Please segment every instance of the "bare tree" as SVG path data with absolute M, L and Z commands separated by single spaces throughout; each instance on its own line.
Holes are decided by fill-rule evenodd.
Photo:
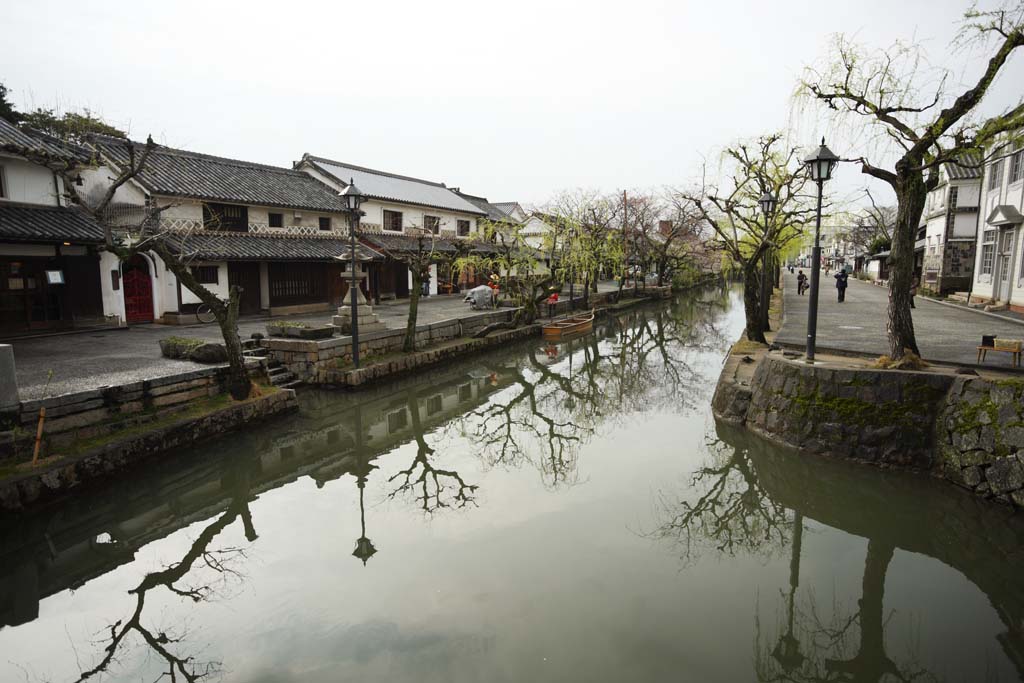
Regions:
M 745 335 L 749 341 L 765 343 L 766 319 L 769 302 L 763 290 L 763 270 L 770 267 L 772 253 L 783 249 L 788 242 L 797 237 L 814 210 L 803 190 L 808 181 L 796 148 L 780 149 L 783 137 L 780 132 L 759 137 L 754 143 L 741 143 L 726 149 L 725 154 L 729 167 L 725 174 L 726 180 L 720 183 L 704 179 L 702 187 L 694 191 L 681 191 L 678 196 L 696 210 L 702 220 L 713 230 L 720 245 L 741 271 L 744 283 Z M 767 192 L 777 198 L 777 208 L 771 216 L 765 217 L 758 204 L 760 197 Z
M 984 71 L 971 86 L 955 96 L 946 89 L 951 77 L 948 71 L 939 76 L 935 85 L 935 74 L 924 70 L 922 48 L 899 44 L 871 55 L 843 36 L 837 36 L 829 63 L 823 69 L 811 68 L 803 75 L 800 93 L 823 104 L 841 118 L 862 117 L 885 145 L 873 159 L 867 152 L 846 160 L 859 164 L 861 172 L 888 184 L 897 196 L 897 215 L 892 237 L 887 328 L 891 358 L 901 358 L 907 350 L 918 353 L 910 305 L 915 237 L 929 190 L 937 186 L 941 164 L 968 165 L 966 152 L 988 152 L 990 156 L 1004 153 L 1003 144 L 991 144 L 1009 132 L 1024 127 L 1024 101 L 980 125 L 971 121 L 971 116 L 1014 51 L 1024 45 L 1024 3 L 1018 0 L 991 11 L 967 10 L 958 43 L 994 44 Z M 898 158 L 891 168 L 882 168 L 876 158 L 894 150 Z
M 416 350 L 416 332 L 418 317 L 418 309 L 423 283 L 429 280 L 431 267 L 443 260 L 443 255 L 437 250 L 436 234 L 432 228 L 412 226 L 406 230 L 412 234 L 415 241 L 412 249 L 381 249 L 385 254 L 406 265 L 411 275 L 412 284 L 411 286 L 406 330 L 403 343 L 403 351 L 412 352 Z M 440 228 L 439 222 L 435 227 L 439 232 Z

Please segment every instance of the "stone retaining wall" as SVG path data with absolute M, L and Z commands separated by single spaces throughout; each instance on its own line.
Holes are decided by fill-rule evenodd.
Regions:
M 773 352 L 762 357 L 747 387 L 736 379 L 737 357 L 728 358 L 713 400 L 713 411 L 720 420 L 743 426 L 771 440 L 811 453 L 924 471 L 970 489 L 979 496 L 1024 507 L 1024 379 L 987 380 L 976 376 L 923 372 L 831 368 L 787 359 Z
M 41 406 L 46 408 L 42 452 L 47 453 L 66 448 L 77 440 L 101 437 L 112 432 L 158 420 L 200 398 L 212 397 L 225 392 L 229 368 L 224 365 L 119 385 L 21 402 L 17 410 L 8 415 L 0 433 L 0 464 L 6 459 L 17 459 L 32 451 Z M 250 372 L 255 375 L 264 372 L 258 361 L 249 361 Z
M 0 510 L 15 510 L 53 498 L 79 486 L 134 465 L 148 457 L 174 448 L 188 445 L 226 433 L 241 426 L 298 408 L 294 390 L 282 389 L 267 395 L 230 405 L 202 416 L 185 419 L 137 434 L 125 437 L 73 457 L 64 458 L 48 466 L 22 474 L 0 479 Z

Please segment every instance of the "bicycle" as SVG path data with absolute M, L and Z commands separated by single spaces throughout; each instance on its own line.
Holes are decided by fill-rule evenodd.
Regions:
M 195 314 L 198 321 L 204 323 L 210 323 L 215 321 L 216 317 L 211 306 L 205 303 L 201 303 L 196 309 Z

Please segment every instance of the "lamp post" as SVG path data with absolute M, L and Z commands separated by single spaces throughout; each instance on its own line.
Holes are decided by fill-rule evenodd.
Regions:
M 807 157 L 804 161 L 811 179 L 817 183 L 817 207 L 814 246 L 812 252 L 812 266 L 808 312 L 806 354 L 807 362 L 813 362 L 815 357 L 815 350 L 821 258 L 820 233 L 821 225 L 823 184 L 831 178 L 831 175 L 840 158 L 825 145 L 824 136 L 817 152 Z
M 354 184 L 354 180 L 350 178 L 350 183 L 340 194 L 345 204 L 349 217 L 351 259 L 350 263 L 351 279 L 350 287 L 351 303 L 351 343 L 353 367 L 359 369 L 358 307 L 357 299 L 358 293 L 358 280 L 356 270 L 356 234 L 361 214 L 360 207 L 364 197 L 362 193 Z
M 761 300 L 762 300 L 761 321 L 763 329 L 767 330 L 769 320 L 768 303 L 772 289 L 772 282 L 768 273 L 771 245 L 769 245 L 762 256 Z M 758 203 L 765 217 L 766 224 L 765 229 L 765 237 L 769 234 L 772 220 L 776 211 L 778 200 L 770 191 L 766 190 L 759 199 Z

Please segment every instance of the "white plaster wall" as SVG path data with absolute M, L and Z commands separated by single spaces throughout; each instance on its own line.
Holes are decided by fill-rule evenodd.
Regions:
M 430 274 L 429 293 L 431 295 L 437 295 L 438 291 L 437 264 L 431 265 L 429 270 Z M 407 272 L 408 278 L 408 286 L 410 291 L 411 291 L 413 284 L 411 271 Z M 363 269 L 365 270 L 365 265 Z
M 957 202 L 958 206 L 978 206 L 981 192 L 981 183 L 976 181 L 968 184 L 957 184 L 958 190 Z
M 182 219 L 202 222 L 203 217 L 202 206 L 201 202 L 177 198 L 165 197 L 155 197 L 159 206 L 170 205 L 167 209 L 161 213 L 161 218 L 165 220 L 176 219 Z
M 87 198 L 99 201 L 117 174 L 109 167 L 105 165 L 100 166 L 81 170 L 80 174 L 83 180 L 83 185 L 77 188 L 78 193 Z M 137 185 L 130 181 L 115 190 L 113 202 L 140 206 L 145 203 L 146 193 Z
M 307 227 L 319 229 L 319 217 L 330 217 L 332 222 L 332 230 L 347 233 L 348 220 L 347 215 L 339 212 L 319 212 L 297 209 L 291 209 L 255 206 L 250 205 L 248 211 L 248 219 L 250 223 L 269 224 L 268 213 L 279 213 L 283 215 L 283 228 L 298 227 Z M 295 218 L 295 213 L 299 213 L 299 219 Z
M 54 184 L 54 173 L 45 167 L 15 157 L 0 155 L 0 171 L 3 175 L 5 196 L 0 201 L 8 201 L 49 206 L 61 205 L 58 192 L 63 192 L 63 186 L 58 178 L 58 188 Z
M 126 318 L 123 295 L 123 290 L 121 262 L 117 256 L 109 252 L 100 252 L 100 262 L 99 266 L 103 311 L 105 316 L 117 316 L 121 326 L 126 325 Z M 117 271 L 119 288 L 114 291 L 111 271 Z
M 383 210 L 402 212 L 403 232 L 413 228 L 422 228 L 425 222 L 424 215 L 436 216 L 440 218 L 440 228 L 441 234 L 451 237 L 457 236 L 457 220 L 469 220 L 470 224 L 469 233 L 471 237 L 479 235 L 477 216 L 428 208 L 372 201 L 368 201 L 363 204 L 362 208 L 366 214 L 362 219 L 362 223 L 372 223 L 383 227 Z
M 952 237 L 961 238 L 969 238 L 974 236 L 978 226 L 979 215 L 975 213 L 959 213 L 955 216 Z
M 203 265 L 214 265 L 218 266 L 218 284 L 205 284 L 204 286 L 217 296 L 226 299 L 228 296 L 228 270 L 226 262 L 197 262 L 192 265 L 198 266 Z M 182 285 L 181 292 L 182 305 L 197 304 L 202 302 L 197 296 Z

